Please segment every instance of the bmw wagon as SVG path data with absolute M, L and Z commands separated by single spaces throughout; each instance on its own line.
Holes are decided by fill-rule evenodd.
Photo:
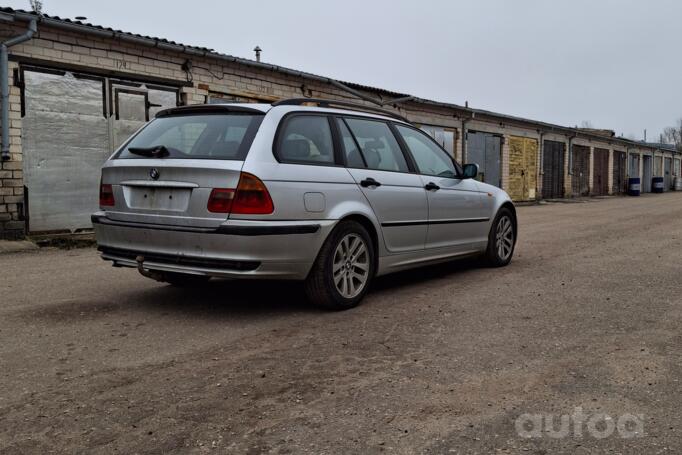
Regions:
M 505 266 L 511 261 L 517 237 L 517 220 L 514 206 L 505 191 L 477 180 L 477 164 L 460 165 L 432 138 L 395 113 L 349 103 L 304 98 L 265 104 L 214 104 L 185 106 L 164 110 L 123 144 L 102 167 L 99 201 L 100 210 L 91 216 L 102 258 L 119 267 L 136 267 L 143 276 L 177 285 L 198 285 L 214 277 L 237 279 L 282 279 L 303 281 L 309 301 L 328 309 L 348 309 L 360 303 L 375 276 L 469 256 L 480 256 L 491 266 Z

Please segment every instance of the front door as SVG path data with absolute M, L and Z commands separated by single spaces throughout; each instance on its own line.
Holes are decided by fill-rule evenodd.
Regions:
M 487 217 L 483 215 L 482 200 L 479 183 L 471 179 L 459 179 L 453 162 L 443 150 L 429 137 L 419 130 L 402 125 L 395 126 L 403 145 L 409 153 L 420 175 L 421 182 L 428 196 L 428 229 L 426 243 L 426 248 L 455 248 L 461 251 L 470 250 L 474 245 L 485 241 L 487 237 Z

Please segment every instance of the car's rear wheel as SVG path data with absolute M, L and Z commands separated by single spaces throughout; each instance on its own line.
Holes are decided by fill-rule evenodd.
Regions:
M 508 208 L 503 207 L 498 212 L 492 225 L 489 235 L 488 246 L 485 255 L 486 262 L 489 266 L 496 267 L 500 267 L 509 264 L 512 258 L 516 241 L 517 229 L 514 215 Z
M 351 308 L 357 305 L 367 292 L 375 271 L 375 253 L 371 239 L 367 231 L 361 224 L 350 220 L 341 222 L 332 232 L 324 244 L 305 282 L 306 294 L 311 302 L 321 307 L 332 310 L 343 310 Z

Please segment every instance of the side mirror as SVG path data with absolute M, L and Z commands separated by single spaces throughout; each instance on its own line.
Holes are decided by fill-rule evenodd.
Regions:
M 476 164 L 465 164 L 463 167 L 463 178 L 466 179 L 474 179 L 478 174 L 479 166 Z

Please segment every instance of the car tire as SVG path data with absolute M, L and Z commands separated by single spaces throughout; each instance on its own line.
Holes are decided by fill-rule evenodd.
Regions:
M 202 285 L 206 283 L 210 280 L 210 276 L 199 275 L 180 273 L 168 272 L 164 272 L 161 280 L 173 286 L 180 287 L 196 287 Z
M 305 291 L 308 298 L 315 305 L 325 309 L 337 311 L 350 309 L 358 305 L 367 292 L 369 288 L 375 272 L 375 249 L 369 234 L 362 224 L 349 220 L 340 222 L 325 241 L 311 270 L 305 282 Z
M 485 263 L 491 267 L 500 267 L 508 265 L 512 259 L 517 238 L 517 225 L 515 217 L 510 209 L 503 207 L 498 212 L 492 224 L 489 234 L 487 250 L 484 256 Z

